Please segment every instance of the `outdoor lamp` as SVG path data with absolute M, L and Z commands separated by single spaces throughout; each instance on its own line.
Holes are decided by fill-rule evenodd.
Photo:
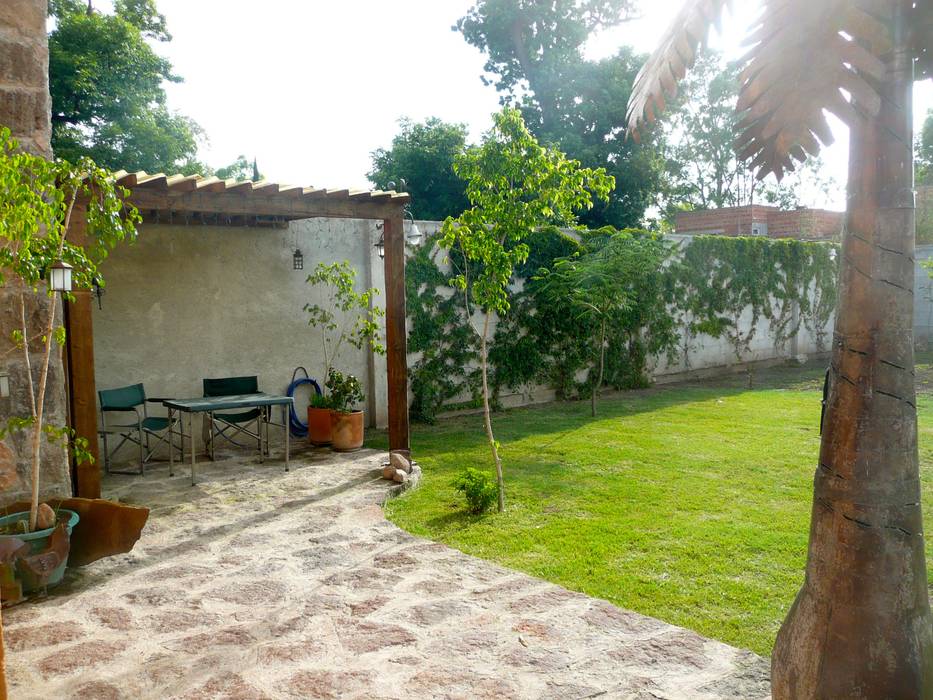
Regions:
M 416 246 L 420 244 L 422 239 L 422 234 L 412 217 L 411 226 L 407 235 L 406 238 L 407 243 L 412 246 Z
M 384 259 L 385 255 L 385 246 L 384 233 L 381 233 L 379 239 L 374 246 L 378 253 L 379 257 Z
M 300 249 L 296 248 L 293 254 L 293 270 L 303 270 L 303 255 Z
M 68 292 L 72 291 L 72 274 L 73 270 L 72 266 L 58 259 L 50 268 L 50 286 L 53 291 L 62 292 Z

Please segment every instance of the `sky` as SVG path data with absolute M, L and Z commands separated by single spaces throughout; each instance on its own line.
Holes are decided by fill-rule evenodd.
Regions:
M 472 139 L 477 141 L 499 106 L 495 89 L 482 83 L 484 56 L 450 28 L 470 7 L 473 0 L 263 0 L 157 0 L 175 40 L 157 47 L 185 82 L 168 86 L 169 105 L 198 121 L 210 139 L 202 145 L 200 158 L 215 168 L 229 164 L 240 154 L 257 159 L 262 174 L 278 182 L 320 187 L 369 187 L 366 177 L 373 149 L 389 146 L 403 116 L 419 121 L 431 116 L 468 125 Z M 591 59 L 611 55 L 624 43 L 648 53 L 675 16 L 681 0 L 642 0 L 641 18 L 592 37 L 585 51 Z M 836 144 L 824 152 L 825 165 L 840 187 L 829 201 L 815 198 L 806 204 L 842 208 L 847 159 L 847 129 L 835 121 Z M 755 1 L 738 2 L 737 16 L 725 18 L 722 38 L 714 32 L 710 44 L 729 58 L 739 56 L 741 31 L 755 15 Z M 914 90 L 917 125 L 933 104 L 933 81 L 925 81 Z

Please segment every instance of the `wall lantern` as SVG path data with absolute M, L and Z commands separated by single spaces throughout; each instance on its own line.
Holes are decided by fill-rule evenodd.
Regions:
M 406 210 L 405 214 L 410 221 L 411 225 L 405 237 L 406 243 L 411 246 L 418 246 L 422 241 L 422 234 L 414 220 L 410 212 Z M 374 246 L 376 249 L 380 258 L 385 258 L 385 252 L 384 225 L 380 222 L 376 228 L 381 231 L 379 239 Z
M 50 286 L 53 291 L 62 292 L 72 292 L 72 274 L 73 270 L 72 266 L 58 259 L 50 268 Z
M 293 270 L 303 270 L 304 265 L 302 252 L 296 248 L 293 254 Z
M 6 398 L 10 396 L 10 392 L 9 375 L 2 372 L 0 375 L 0 398 Z

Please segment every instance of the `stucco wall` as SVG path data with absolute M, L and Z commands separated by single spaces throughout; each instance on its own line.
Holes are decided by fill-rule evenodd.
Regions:
M 384 281 L 382 262 L 372 245 L 379 235 L 374 221 L 318 219 L 292 223 L 288 229 L 142 225 L 137 244 L 119 247 L 101 267 L 106 283 L 101 309 L 95 309 L 95 356 L 98 390 L 142 381 L 149 396 L 200 397 L 202 378 L 257 374 L 261 390 L 273 393 L 284 392 L 296 367 L 303 366 L 320 381 L 323 373 L 320 331 L 309 327 L 304 305 L 316 299 L 305 279 L 317 263 L 349 260 L 358 273 L 358 287 L 375 286 L 381 291 L 379 306 L 384 306 Z M 366 352 L 345 345 L 335 366 L 356 375 L 364 385 L 378 425 L 386 423 L 385 359 L 377 356 L 374 363 L 376 382 L 370 381 Z M 296 245 L 304 254 L 304 271 L 293 271 L 292 255 Z M 372 264 L 372 282 L 367 281 L 367 267 Z
M 1 0 L 0 5 L 0 125 L 7 126 L 25 150 L 47 158 L 51 156 L 50 141 L 50 102 L 48 90 L 48 57 L 46 28 L 47 0 Z M 15 416 L 27 416 L 31 414 L 26 364 L 23 353 L 10 345 L 11 332 L 21 326 L 20 289 L 12 279 L 0 287 L 0 373 L 9 375 L 10 397 L 0 397 L 0 421 Z M 31 491 L 29 433 L 18 432 L 0 443 L 0 506 L 28 498 Z M 61 445 L 50 445 L 43 439 L 40 479 L 40 499 L 71 495 L 71 482 L 67 458 Z M 46 394 L 45 423 L 62 427 L 67 422 L 62 356 L 57 346 L 53 350 Z M 50 302 L 45 296 L 26 293 L 27 327 L 41 329 Z M 32 347 L 33 378 L 38 379 L 36 368 L 42 348 L 37 344 Z M 60 304 L 56 310 L 59 326 L 61 322 Z

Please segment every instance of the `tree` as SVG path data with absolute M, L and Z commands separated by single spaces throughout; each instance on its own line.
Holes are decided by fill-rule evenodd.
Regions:
M 255 157 L 251 164 L 244 155 L 239 155 L 234 162 L 224 167 L 219 168 L 214 171 L 213 175 L 221 179 L 232 179 L 240 181 L 250 180 L 256 182 L 262 180 L 263 176 L 259 171 L 257 162 Z
M 110 174 L 85 158 L 73 166 L 63 161 L 52 162 L 20 151 L 9 130 L 3 127 L 0 131 L 0 210 L 4 211 L 0 225 L 0 285 L 13 284 L 20 288 L 18 313 L 21 325 L 12 335 L 13 344 L 9 352 L 21 352 L 25 361 L 30 415 L 8 417 L 0 426 L 0 440 L 12 431 L 31 430 L 31 500 L 28 531 L 36 531 L 40 477 L 40 453 L 43 434 L 50 440 L 70 440 L 75 434 L 66 426 L 55 426 L 45 422 L 45 403 L 53 344 L 64 345 L 65 328 L 56 324 L 57 301 L 49 283 L 52 266 L 60 261 L 72 266 L 73 284 L 85 289 L 102 281 L 97 266 L 121 240 L 136 238 L 135 224 L 141 220 L 135 208 L 123 202 L 127 192 L 115 185 Z M 68 239 L 69 227 L 80 201 L 86 202 L 89 243 L 84 245 Z M 46 295 L 50 299 L 36 312 L 28 312 L 27 294 Z M 90 458 L 86 440 L 78 438 L 71 443 L 79 462 Z M 39 352 L 36 382 L 31 370 L 37 348 Z
M 646 278 L 658 278 L 669 252 L 662 238 L 645 232 L 627 230 L 612 233 L 603 244 L 587 252 L 558 260 L 551 270 L 542 269 L 537 278 L 542 284 L 542 291 L 552 304 L 566 306 L 578 318 L 588 321 L 598 330 L 594 338 L 593 366 L 596 376 L 591 378 L 591 416 L 596 417 L 596 403 L 605 375 L 608 334 L 614 324 L 636 332 L 643 330 L 644 315 L 637 312 L 638 307 L 646 303 L 651 304 L 664 299 L 656 293 L 648 296 L 642 293 L 648 285 L 656 292 L 658 284 L 646 283 Z
M 607 225 L 621 228 L 640 225 L 646 208 L 656 203 L 656 195 L 663 185 L 664 163 L 658 147 L 626 140 L 622 123 L 634 79 L 642 59 L 625 47 L 614 56 L 594 62 L 584 58 L 583 47 L 592 32 L 619 24 L 630 17 L 634 3 L 627 0 L 561 0 L 546 3 L 521 0 L 479 0 L 455 27 L 466 40 L 487 55 L 486 71 L 494 76 L 483 81 L 496 84 L 501 103 L 518 105 L 531 132 L 543 143 L 551 144 L 589 168 L 601 167 L 616 178 L 617 186 L 606 203 L 581 213 L 581 222 L 593 229 Z
M 867 5 L 857 0 L 763 0 L 741 76 L 737 151 L 761 177 L 772 172 L 779 179 L 833 138 L 822 111 L 830 110 L 850 126 L 848 201 L 828 402 L 815 481 L 806 580 L 780 630 L 772 658 L 772 692 L 774 698 L 933 697 L 933 628 L 928 595 L 919 479 L 912 332 L 915 220 L 913 200 L 912 80 L 933 76 L 933 2 L 908 0 L 880 0 Z M 689 0 L 638 77 L 630 106 L 629 127 L 634 135 L 662 109 L 677 79 L 694 63 L 698 46 L 726 0 Z
M 594 197 L 606 199 L 614 184 L 613 178 L 601 170 L 585 169 L 556 149 L 540 146 L 530 133 L 517 110 L 506 108 L 494 116 L 494 126 L 485 136 L 482 145 L 470 149 L 455 160 L 454 170 L 467 184 L 467 196 L 471 206 L 457 218 L 447 217 L 442 228 L 442 245 L 450 251 L 452 263 L 458 256 L 464 264 L 454 282 L 463 291 L 467 316 L 480 341 L 480 357 L 484 422 L 497 477 L 499 513 L 504 510 L 504 480 L 497 442 L 492 429 L 488 371 L 488 345 L 491 314 L 505 315 L 509 308 L 507 289 L 515 266 L 527 258 L 529 249 L 522 241 L 535 229 L 548 224 L 573 225 L 576 221 L 576 212 L 591 207 Z M 482 329 L 472 325 L 476 312 L 482 317 Z
M 797 173 L 779 183 L 758 181 L 754 172 L 737 154 L 734 145 L 734 135 L 739 118 L 734 109 L 740 85 L 738 64 L 725 64 L 717 52 L 704 51 L 698 58 L 690 74 L 684 78 L 679 88 L 679 95 L 664 123 L 667 167 L 670 181 L 664 208 L 667 220 L 672 220 L 677 211 L 696 208 L 707 209 L 765 203 L 791 208 L 801 203 L 803 185 L 828 193 L 833 181 L 822 176 L 823 164 L 818 158 L 810 158 Z
M 395 136 L 389 149 L 378 149 L 372 152 L 372 171 L 366 176 L 378 189 L 391 189 L 390 182 L 397 188 L 403 179 L 407 190 L 412 196 L 411 213 L 417 219 L 441 221 L 462 211 L 468 207 L 464 183 L 454 173 L 453 164 L 456 157 L 465 151 L 468 129 L 465 124 L 452 124 L 433 117 L 420 124 L 407 119 L 400 119 L 400 132 Z
M 49 65 L 52 106 L 52 147 L 57 156 L 72 161 L 88 155 L 102 167 L 153 172 L 201 172 L 203 167 L 196 159 L 198 141 L 204 136 L 200 127 L 189 118 L 168 109 L 163 84 L 182 80 L 172 72 L 170 62 L 156 53 L 149 42 L 169 42 L 165 18 L 157 12 L 154 0 L 116 0 L 113 14 L 103 14 L 93 9 L 92 3 L 73 0 L 57 0 L 50 4 L 50 11 L 57 21 L 49 37 Z
M 929 110 L 918 139 L 917 148 L 917 179 L 920 184 L 933 185 L 933 110 Z

